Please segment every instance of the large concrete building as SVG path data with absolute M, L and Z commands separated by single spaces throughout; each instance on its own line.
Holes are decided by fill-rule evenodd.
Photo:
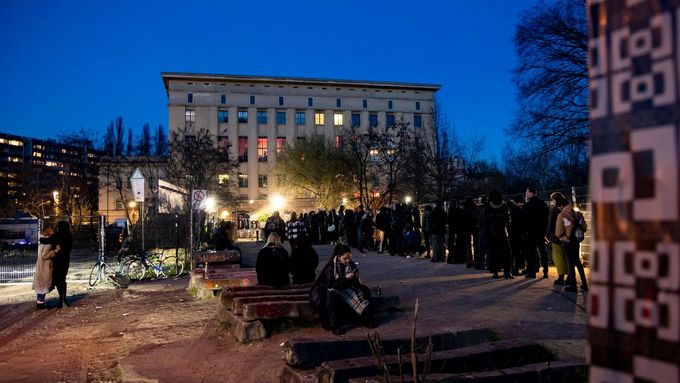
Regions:
M 360 134 L 372 129 L 382 130 L 398 121 L 407 122 L 417 136 L 430 135 L 435 94 L 441 87 L 435 84 L 277 77 L 178 73 L 162 73 L 168 99 L 169 129 L 173 131 L 206 129 L 217 137 L 218 145 L 229 148 L 229 157 L 238 159 L 238 185 L 239 209 L 249 203 L 253 211 L 265 206 L 274 192 L 278 192 L 273 184 L 276 155 L 288 144 L 293 144 L 312 135 L 324 136 L 329 140 L 338 140 L 346 129 L 353 129 Z

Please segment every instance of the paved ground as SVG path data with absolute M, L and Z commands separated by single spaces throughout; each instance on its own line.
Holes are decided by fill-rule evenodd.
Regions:
M 186 296 L 187 279 L 139 283 L 124 291 L 105 286 L 92 290 L 72 283 L 77 298 L 71 308 L 35 312 L 30 286 L 0 287 L 0 381 L 23 382 L 54 381 L 99 381 L 275 382 L 282 367 L 279 344 L 291 337 L 334 338 L 331 334 L 318 327 L 280 333 L 265 341 L 246 345 L 237 344 L 214 320 L 217 301 L 198 301 Z M 381 315 L 377 320 L 381 336 L 409 336 L 412 324 L 412 312 L 416 298 L 420 303 L 418 334 L 485 325 L 495 330 L 504 338 L 522 337 L 543 341 L 563 358 L 585 358 L 587 313 L 583 294 L 564 293 L 553 287 L 553 279 L 535 279 L 493 280 L 487 272 L 468 269 L 463 266 L 430 262 L 426 260 L 356 252 L 354 258 L 360 265 L 362 281 L 371 287 L 380 286 L 384 294 L 399 294 L 405 308 L 402 312 Z M 253 263 L 259 244 L 244 243 L 245 263 Z M 330 246 L 318 246 L 322 264 L 326 262 L 331 251 Z M 367 329 L 355 328 L 346 333 L 346 337 L 364 337 Z

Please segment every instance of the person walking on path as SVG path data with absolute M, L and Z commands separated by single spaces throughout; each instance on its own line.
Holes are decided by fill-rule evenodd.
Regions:
M 547 233 L 547 237 L 551 244 L 551 250 L 553 262 L 557 270 L 558 277 L 554 284 L 559 286 L 566 284 L 564 279 L 568 272 L 568 265 L 560 239 L 555 235 L 555 231 L 558 217 L 563 207 L 567 206 L 569 203 L 562 193 L 557 192 L 550 194 L 551 202 L 555 205 L 550 208 L 549 223 Z
M 280 237 L 275 231 L 269 234 L 265 247 L 260 250 L 257 256 L 256 263 L 257 284 L 276 287 L 290 285 L 290 260 L 288 252 L 283 247 Z
M 52 244 L 38 244 L 38 253 L 35 272 L 32 287 L 36 294 L 36 309 L 46 309 L 45 296 L 51 291 L 52 283 L 53 263 L 52 259 L 55 257 L 55 252 Z M 54 233 L 54 229 L 50 226 L 46 226 L 40 234 L 40 238 L 50 238 Z
M 580 243 L 574 235 L 576 222 L 582 222 L 582 229 L 584 233 L 588 228 L 580 212 L 576 212 L 568 202 L 561 210 L 556 221 L 555 235 L 560 239 L 567 262 L 568 279 L 569 284 L 563 291 L 573 292 L 577 291 L 576 285 L 575 268 L 577 268 L 581 279 L 581 289 L 587 292 L 588 288 L 584 269 L 580 259 Z
M 431 262 L 443 262 L 446 256 L 445 241 L 447 226 L 447 215 L 442 205 L 442 201 L 436 201 L 432 214 L 432 243 L 433 253 Z
M 59 300 L 56 307 L 61 308 L 69 305 L 66 299 L 67 295 L 67 286 L 66 279 L 70 264 L 70 260 L 73 244 L 73 238 L 70 229 L 70 224 L 64 220 L 57 223 L 57 232 L 50 237 L 41 238 L 38 243 L 53 245 L 55 254 L 52 260 L 52 286 L 56 287 L 59 294 Z
M 347 326 L 356 321 L 361 321 L 367 328 L 373 328 L 372 313 L 372 303 L 370 291 L 359 279 L 359 270 L 356 263 L 351 260 L 351 250 L 347 245 L 339 244 L 334 249 L 333 254 L 322 270 L 310 291 L 310 302 L 318 309 L 322 326 L 337 335 L 342 335 Z
M 501 193 L 497 190 L 492 190 L 489 194 L 489 205 L 485 210 L 484 222 L 488 243 L 488 262 L 489 270 L 495 279 L 499 278 L 498 274 L 501 268 L 504 270 L 504 279 L 513 279 L 511 272 L 512 262 L 507 234 L 507 226 L 510 220 L 508 208 L 502 198 Z
M 527 201 L 523 207 L 525 223 L 525 236 L 527 268 L 525 278 L 536 278 L 536 275 L 539 271 L 539 254 L 540 256 L 540 262 L 543 268 L 543 278 L 548 278 L 548 258 L 545 243 L 545 234 L 547 229 L 549 209 L 546 203 L 537 197 L 537 188 L 530 186 L 526 188 L 525 196 Z

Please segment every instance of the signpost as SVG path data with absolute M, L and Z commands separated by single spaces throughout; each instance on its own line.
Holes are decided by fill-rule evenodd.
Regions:
M 145 179 L 139 168 L 136 168 L 132 175 L 130 179 L 133 191 L 134 201 L 140 203 L 140 217 L 142 226 L 141 231 L 142 251 L 146 250 L 145 249 L 145 244 L 144 221 L 144 210 L 145 188 Z

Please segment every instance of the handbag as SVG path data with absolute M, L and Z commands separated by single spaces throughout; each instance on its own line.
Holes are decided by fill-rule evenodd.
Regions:
M 327 231 L 330 232 L 334 232 L 336 228 L 334 224 L 329 224 L 331 225 L 328 225 Z

